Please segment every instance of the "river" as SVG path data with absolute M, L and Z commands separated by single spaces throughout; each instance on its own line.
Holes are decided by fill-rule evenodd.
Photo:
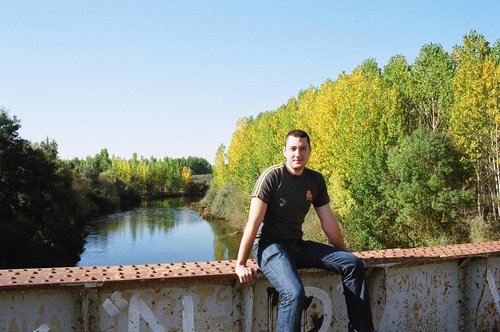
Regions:
M 144 264 L 175 262 L 199 262 L 217 260 L 236 259 L 240 236 L 234 234 L 224 221 L 208 221 L 202 218 L 193 210 L 189 208 L 189 200 L 182 198 L 170 198 L 159 201 L 148 202 L 132 210 L 110 214 L 90 222 L 87 227 L 88 234 L 84 251 L 77 266 L 98 266 Z

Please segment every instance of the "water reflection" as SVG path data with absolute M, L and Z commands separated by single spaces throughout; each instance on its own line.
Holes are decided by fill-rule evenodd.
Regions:
M 190 201 L 183 198 L 175 198 L 146 203 L 136 209 L 111 214 L 89 223 L 88 230 L 87 243 L 77 266 L 119 265 L 174 262 L 222 260 L 236 258 L 239 240 L 239 236 L 235 236 L 225 222 L 217 221 L 209 222 L 198 216 L 196 212 L 188 208 Z

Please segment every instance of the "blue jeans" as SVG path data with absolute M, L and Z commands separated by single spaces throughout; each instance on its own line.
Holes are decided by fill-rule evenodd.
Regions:
M 255 258 L 261 270 L 280 295 L 280 300 L 276 325 L 276 331 L 281 332 L 300 331 L 301 315 L 305 299 L 305 290 L 297 270 L 301 268 L 320 268 L 339 273 L 342 280 L 349 322 L 349 331 L 374 331 L 372 317 L 365 278 L 364 262 L 351 253 L 331 246 L 311 241 L 295 240 L 261 240 L 253 248 Z

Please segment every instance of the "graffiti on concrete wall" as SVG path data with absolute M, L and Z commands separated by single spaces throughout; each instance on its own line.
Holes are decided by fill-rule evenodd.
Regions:
M 316 306 L 309 315 L 312 325 L 309 331 L 323 332 L 328 330 L 333 319 L 333 306 L 329 294 L 321 288 L 308 286 L 304 287 L 306 299 L 303 311 L 302 323 L 302 327 L 305 328 L 308 322 L 308 310 L 314 300 L 318 300 L 321 304 L 321 306 Z M 267 287 L 267 310 L 266 331 L 273 331 L 276 321 L 275 317 L 279 300 L 279 295 L 274 287 Z M 320 311 L 316 309 L 320 307 L 324 308 Z
M 135 332 L 140 331 L 141 320 L 145 322 L 149 329 L 154 332 L 164 332 L 165 328 L 160 319 L 156 317 L 154 311 L 148 303 L 137 293 L 132 295 L 129 300 L 125 299 L 120 292 L 116 291 L 103 301 L 102 307 L 106 315 L 113 317 L 120 315 L 125 315 L 128 323 L 127 329 L 131 332 Z M 303 314 L 303 320 L 304 328 L 307 323 L 309 317 L 310 327 L 309 331 L 314 331 L 323 332 L 328 330 L 333 319 L 332 303 L 328 293 L 320 288 L 314 287 L 305 287 L 305 291 L 307 299 Z M 194 307 L 193 294 L 190 293 L 183 296 L 181 300 L 182 304 L 182 332 L 191 332 L 195 331 L 195 311 Z M 279 302 L 279 296 L 274 288 L 270 287 L 267 290 L 268 297 L 267 302 L 267 319 L 266 328 L 269 332 L 274 330 L 277 312 L 277 306 Z M 248 316 L 252 312 L 245 312 L 247 325 L 253 321 L 254 317 Z M 244 300 L 249 301 L 253 303 L 246 303 L 247 308 L 254 306 L 253 297 L 249 297 Z M 308 317 L 308 309 L 314 301 L 316 304 Z
M 136 332 L 140 331 L 140 321 L 143 320 L 152 332 L 164 332 L 165 330 L 160 321 L 155 315 L 153 311 L 147 303 L 143 300 L 139 294 L 133 294 L 129 301 L 122 297 L 121 293 L 117 291 L 104 300 L 102 306 L 107 315 L 111 317 L 124 313 L 128 316 L 128 332 Z M 193 297 L 190 293 L 183 296 L 182 301 L 183 308 L 182 313 L 183 331 L 188 332 L 194 331 L 194 314 Z
M 98 285 L 81 287 L 36 288 L 19 291 L 0 292 L 0 331 L 34 331 L 38 332 L 77 331 L 186 331 L 190 332 L 207 330 L 275 331 L 279 296 L 265 278 L 259 278 L 254 285 L 241 285 L 233 280 L 172 283 L 131 284 L 103 287 Z M 492 331 L 500 327 L 500 257 L 476 257 L 465 260 L 432 261 L 419 264 L 407 264 L 387 265 L 382 269 L 373 270 L 368 279 L 375 323 L 378 330 L 410 330 L 416 325 L 423 331 L 446 330 Z M 303 314 L 303 330 L 310 332 L 324 332 L 345 327 L 348 321 L 343 297 L 335 279 L 325 278 L 325 272 L 304 271 L 306 301 Z

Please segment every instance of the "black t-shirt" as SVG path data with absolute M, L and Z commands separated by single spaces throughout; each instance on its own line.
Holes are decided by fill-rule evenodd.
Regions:
M 259 177 L 252 192 L 252 197 L 257 197 L 267 204 L 267 210 L 262 224 L 257 235 L 257 239 L 301 239 L 303 234 L 302 227 L 304 219 L 310 208 L 311 204 L 315 207 L 319 207 L 329 203 L 329 198 L 324 178 L 319 172 L 306 168 L 301 175 L 297 176 L 289 172 L 285 164 L 278 164 L 270 167 L 263 171 Z

